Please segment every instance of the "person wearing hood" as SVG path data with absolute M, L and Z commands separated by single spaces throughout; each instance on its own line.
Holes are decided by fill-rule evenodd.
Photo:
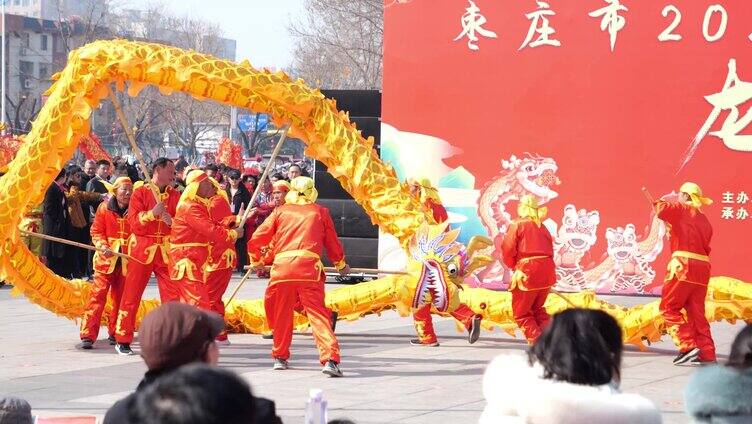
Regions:
M 555 264 L 553 258 L 553 240 L 550 232 L 542 223 L 546 216 L 547 208 L 539 206 L 537 199 L 531 195 L 525 195 L 520 198 L 517 210 L 519 216 L 510 225 L 503 237 L 497 237 L 495 252 L 501 252 L 503 263 L 513 272 L 509 288 L 512 295 L 512 309 L 514 318 L 529 343 L 534 343 L 549 322 L 549 316 L 544 307 L 550 288 L 556 284 Z
M 440 224 L 448 221 L 448 214 L 442 203 L 437 189 L 433 186 L 428 178 L 408 180 L 409 189 L 412 195 L 419 199 L 422 204 L 429 210 L 435 223 Z M 418 338 L 409 340 L 412 346 L 439 347 L 438 339 L 434 329 L 430 303 L 420 307 L 413 312 L 414 325 Z M 472 344 L 479 340 L 482 316 L 476 313 L 463 302 L 449 314 L 468 331 L 468 343 Z
M 216 181 L 204 171 L 194 170 L 187 175 L 187 186 L 180 198 L 172 224 L 169 255 L 170 277 L 179 289 L 181 302 L 193 305 L 208 310 L 213 310 L 207 277 L 213 260 L 211 253 L 216 246 L 219 251 L 224 246 L 233 245 L 237 239 L 243 235 L 243 228 L 230 228 L 225 217 L 216 217 L 213 221 L 210 211 L 211 199 L 220 191 Z M 231 265 L 234 256 L 230 258 Z M 234 223 L 234 217 L 230 220 Z
M 712 204 L 712 200 L 704 196 L 700 187 L 693 182 L 686 182 L 680 188 L 677 201 L 670 201 L 668 196 L 653 203 L 658 217 L 670 227 L 669 234 L 671 255 L 662 291 L 660 309 L 666 323 L 666 330 L 680 351 L 673 361 L 675 365 L 716 362 L 716 353 L 709 323 L 705 315 L 705 301 L 707 293 L 711 267 L 709 255 L 711 250 L 710 245 L 713 229 L 706 215 L 701 212 L 701 206 Z M 681 311 L 686 311 L 686 317 Z
M 346 263 L 343 248 L 336 234 L 331 216 L 326 208 L 315 203 L 318 193 L 310 177 L 297 177 L 290 182 L 290 189 L 285 198 L 285 204 L 277 207 L 252 236 L 249 245 L 249 253 L 254 267 L 264 266 L 261 248 L 269 246 L 274 260 L 270 274 L 265 300 L 273 314 L 270 320 L 274 326 L 272 356 L 274 360 L 273 370 L 287 370 L 293 326 L 293 311 L 298 297 L 308 317 L 319 352 L 319 360 L 323 367 L 322 372 L 332 377 L 341 377 L 343 374 L 339 367 L 340 357 L 339 343 L 331 327 L 331 311 L 326 307 L 324 285 L 326 276 L 320 256 L 325 248 L 335 267 L 343 275 L 349 274 L 349 267 Z
M 80 349 L 92 349 L 99 333 L 101 317 L 106 305 L 108 293 L 111 300 L 111 309 L 108 320 L 109 340 L 110 345 L 114 345 L 116 341 L 115 334 L 115 325 L 125 283 L 125 272 L 127 264 L 125 259 L 115 255 L 115 253 L 125 253 L 127 242 L 131 234 L 130 226 L 126 218 L 128 207 L 133 189 L 133 184 L 129 177 L 121 177 L 116 180 L 111 189 L 114 194 L 108 202 L 100 204 L 95 215 L 91 228 L 91 236 L 93 244 L 100 250 L 94 253 L 94 277 L 89 299 L 82 319 L 80 335 L 81 342 Z

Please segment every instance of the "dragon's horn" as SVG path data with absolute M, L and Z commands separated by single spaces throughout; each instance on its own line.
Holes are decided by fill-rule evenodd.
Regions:
M 470 275 L 476 270 L 484 267 L 488 265 L 493 262 L 493 257 L 486 255 L 479 254 L 471 257 L 465 271 L 465 275 Z
M 493 245 L 493 242 L 488 237 L 475 235 L 471 238 L 467 246 L 467 257 L 472 258 L 475 253 L 481 250 L 483 250 Z

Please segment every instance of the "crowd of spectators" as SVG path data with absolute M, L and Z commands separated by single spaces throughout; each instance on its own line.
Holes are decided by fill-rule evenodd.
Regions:
M 91 245 L 90 229 L 96 210 L 101 202 L 108 198 L 110 185 L 120 176 L 127 176 L 134 182 L 145 179 L 137 165 L 121 157 L 115 157 L 111 162 L 107 160 L 87 160 L 82 164 L 69 163 L 46 190 L 44 200 L 40 206 L 27 212 L 23 226 L 25 230 Z M 82 248 L 72 247 L 59 243 L 26 237 L 24 241 L 54 273 L 66 278 L 92 279 L 92 266 L 93 252 Z M 226 191 L 233 213 L 238 214 L 241 210 L 248 209 L 252 195 L 256 188 L 261 170 L 255 167 L 239 170 L 220 164 L 210 164 L 201 168 L 218 181 L 222 189 Z M 289 180 L 300 175 L 311 175 L 306 163 L 279 163 L 263 184 L 251 208 L 257 208 L 257 214 L 248 222 L 249 235 L 273 211 L 272 182 L 284 179 Z M 181 157 L 176 160 L 176 172 L 174 185 L 180 192 L 185 186 L 184 179 L 188 170 L 193 169 L 185 159 Z M 239 273 L 248 262 L 244 238 L 238 240 L 236 246 L 239 258 L 237 266 Z
M 551 323 L 524 355 L 502 355 L 494 359 L 486 369 L 482 385 L 486 406 L 479 420 L 480 424 L 506 422 L 535 423 L 624 423 L 649 424 L 662 422 L 660 411 L 651 401 L 639 395 L 622 392 L 622 331 L 615 319 L 600 310 L 570 309 L 553 316 Z M 219 315 L 180 303 L 168 303 L 155 309 L 144 318 L 141 329 L 142 357 L 148 369 L 135 391 L 111 406 L 104 417 L 104 424 L 137 423 L 197 424 L 202 423 L 282 423 L 273 400 L 256 396 L 247 382 L 233 372 L 219 368 L 220 352 L 214 339 L 225 326 Z M 684 392 L 684 402 L 688 421 L 699 423 L 752 423 L 752 325 L 747 325 L 735 338 L 726 363 L 701 366 L 692 376 Z M 0 400 L 0 423 L 34 423 L 30 405 L 21 398 L 7 397 Z M 334 420 L 329 423 L 351 423 L 346 420 Z

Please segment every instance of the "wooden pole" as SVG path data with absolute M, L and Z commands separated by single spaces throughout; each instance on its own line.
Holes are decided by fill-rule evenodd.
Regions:
M 403 271 L 399 271 L 383 270 L 368 268 L 351 268 L 348 275 L 359 274 L 366 274 L 364 273 L 373 274 L 398 275 L 408 275 L 408 273 Z M 323 272 L 328 272 L 332 273 L 339 272 L 336 268 L 332 267 L 325 267 Z M 271 270 L 271 266 L 264 266 L 263 268 L 267 270 Z M 246 269 L 250 268 L 249 266 L 245 266 Z
M 407 272 L 397 271 L 391 271 L 374 269 L 364 268 L 351 268 L 351 271 L 349 275 L 360 273 L 373 273 L 393 275 L 407 275 Z M 234 298 L 238 292 L 250 275 L 256 268 L 248 266 L 246 266 L 247 271 L 225 304 L 229 304 Z M 324 270 L 326 272 L 338 272 L 336 268 L 330 267 L 325 267 Z M 267 270 L 271 269 L 271 266 L 262 267 Z
M 98 248 L 94 246 L 73 241 L 43 234 L 39 233 L 20 230 L 21 234 L 42 239 L 85 249 L 104 253 L 108 249 Z M 110 252 L 114 255 L 123 258 L 131 260 L 133 258 L 126 254 L 121 253 L 111 250 Z
M 161 202 L 159 194 L 151 184 L 151 176 L 141 151 L 137 145 L 134 135 L 122 110 L 120 103 L 109 85 L 108 86 L 109 98 L 112 103 L 119 121 L 124 131 L 133 151 L 136 156 L 148 186 L 149 186 L 158 204 Z
M 238 285 L 233 292 L 229 298 L 225 303 L 225 305 L 229 305 L 229 304 L 234 298 L 247 279 L 248 279 L 250 275 L 254 270 L 255 269 L 251 267 L 250 266 L 248 270 L 245 274 L 240 281 Z
M 243 228 L 249 216 L 250 211 L 263 185 L 263 184 L 274 165 L 274 163 L 283 145 L 289 130 L 290 126 L 289 124 L 283 127 L 283 133 L 273 151 L 270 159 L 264 171 L 258 181 L 251 199 L 238 227 Z
M 578 307 L 574 304 L 566 297 L 560 292 L 552 288 L 551 287 L 550 292 L 556 295 L 562 299 L 570 306 L 573 308 L 577 308 Z

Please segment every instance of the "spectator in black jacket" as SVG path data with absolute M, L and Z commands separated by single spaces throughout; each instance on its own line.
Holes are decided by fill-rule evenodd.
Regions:
M 107 182 L 110 176 L 110 171 L 111 165 L 109 161 L 104 159 L 97 161 L 96 175 L 88 181 L 85 191 L 100 193 L 107 193 L 108 191 L 104 183 Z M 90 215 L 93 219 L 100 202 L 90 203 Z
M 46 191 L 43 203 L 43 217 L 42 222 L 43 230 L 43 234 L 65 239 L 69 238 L 70 222 L 70 218 L 68 212 L 68 205 L 65 194 L 65 184 L 67 179 L 65 170 L 61 170 L 54 181 Z M 68 253 L 71 250 L 65 245 L 43 239 L 41 255 L 46 261 L 47 266 L 56 274 L 66 278 L 70 278 L 72 273 L 71 262 Z
M 96 161 L 92 160 L 93 159 L 89 159 L 85 161 L 81 183 L 81 186 L 78 188 L 82 191 L 86 191 L 86 187 L 89 181 L 96 176 L 96 171 L 97 165 Z
M 243 209 L 247 209 L 250 203 L 251 198 L 251 194 L 243 183 L 240 172 L 233 169 L 228 172 L 229 184 L 227 190 L 227 195 L 230 202 L 231 211 L 236 215 Z M 236 240 L 237 268 L 238 272 L 243 272 L 243 268 L 248 262 L 248 258 L 246 245 L 247 241 L 246 234 L 241 238 Z

